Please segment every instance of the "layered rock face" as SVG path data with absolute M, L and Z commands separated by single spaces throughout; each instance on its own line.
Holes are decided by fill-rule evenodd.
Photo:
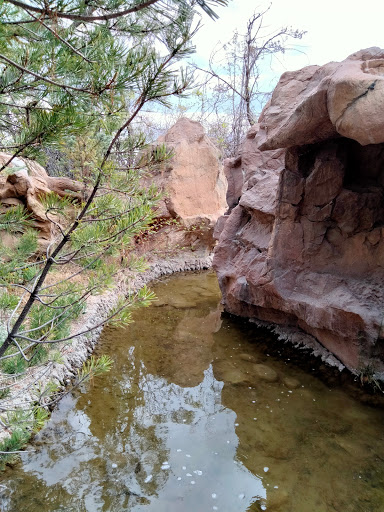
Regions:
M 159 189 L 164 191 L 164 199 L 161 203 L 157 214 L 159 226 L 158 235 L 152 239 L 152 245 L 158 249 L 173 250 L 183 247 L 189 249 L 211 252 L 215 244 L 213 232 L 217 219 L 223 214 L 226 208 L 226 193 L 227 187 L 219 152 L 206 135 L 201 124 L 186 118 L 181 118 L 170 128 L 166 134 L 158 139 L 157 144 L 164 144 L 173 151 L 173 157 L 148 177 L 145 184 L 155 184 Z M 160 227 L 165 226 L 166 230 Z
M 297 328 L 313 336 L 354 372 L 384 371 L 384 299 L 384 50 L 371 48 L 352 55 L 340 63 L 331 63 L 321 67 L 312 66 L 282 76 L 269 103 L 261 114 L 259 130 L 253 127 L 237 161 L 226 164 L 227 174 L 245 176 L 240 200 L 226 219 L 214 257 L 214 266 L 218 275 L 226 309 L 232 313 Z

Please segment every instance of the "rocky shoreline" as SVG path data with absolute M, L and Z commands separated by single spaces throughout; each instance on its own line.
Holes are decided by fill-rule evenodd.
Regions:
M 271 332 L 282 342 L 291 344 L 296 349 L 309 350 L 312 355 L 321 359 L 327 366 L 335 368 L 341 372 L 346 368 L 339 359 L 338 359 L 312 336 L 294 327 L 288 326 L 284 326 L 252 318 L 248 320 L 259 327 L 268 329 Z M 357 373 L 350 370 L 353 375 Z

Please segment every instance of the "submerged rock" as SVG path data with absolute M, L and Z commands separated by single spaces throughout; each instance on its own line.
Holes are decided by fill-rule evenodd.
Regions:
M 239 359 L 253 363 L 257 363 L 258 362 L 256 357 L 250 354 L 245 353 L 241 353 L 240 355 L 239 353 Z
M 234 366 L 228 361 L 222 360 L 224 361 L 214 362 L 213 367 L 215 378 L 223 381 L 230 384 L 238 384 L 248 382 L 251 374 L 249 375 L 238 369 Z
M 278 380 L 278 376 L 277 372 L 268 366 L 263 364 L 256 364 L 254 365 L 253 366 L 253 374 L 257 376 L 259 379 L 264 380 L 268 382 L 275 382 Z
M 292 377 L 284 377 L 283 382 L 286 387 L 290 389 L 296 389 L 300 386 L 300 382 L 296 379 Z

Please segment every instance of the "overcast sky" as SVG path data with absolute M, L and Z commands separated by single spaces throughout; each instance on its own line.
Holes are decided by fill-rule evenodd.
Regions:
M 219 42 L 224 43 L 229 42 L 236 28 L 241 35 L 245 33 L 248 19 L 256 12 L 260 12 L 271 6 L 264 18 L 264 25 L 272 32 L 284 27 L 307 31 L 301 40 L 292 40 L 292 46 L 295 45 L 297 51 L 290 51 L 264 66 L 259 83 L 259 90 L 266 92 L 272 91 L 282 73 L 299 69 L 305 66 L 316 64 L 321 65 L 331 61 L 340 61 L 358 50 L 374 46 L 384 48 L 384 0 L 301 0 L 271 0 L 273 2 L 249 0 L 229 0 L 228 7 L 214 7 L 215 12 L 220 16 L 215 22 L 206 15 L 202 16 L 202 26 L 193 41 L 196 46 L 196 53 L 190 59 L 206 70 L 211 52 Z M 191 112 L 198 107 L 188 107 L 188 115 L 192 116 Z M 256 110 L 261 112 L 262 104 Z M 168 115 L 161 113 L 163 117 Z
M 273 0 L 270 11 L 265 17 L 265 23 L 273 30 L 285 26 L 307 31 L 306 35 L 298 43 L 302 52 L 290 52 L 280 63 L 276 62 L 274 71 L 279 75 L 286 70 L 298 69 L 310 64 L 324 64 L 333 60 L 338 61 L 342 60 L 359 49 L 377 46 L 384 48 L 384 0 L 370 0 L 366 1 L 348 0 Z M 204 25 L 195 39 L 199 61 L 203 65 L 203 59 L 208 59 L 211 51 L 217 41 L 225 42 L 230 39 L 233 32 L 237 27 L 239 33 L 245 32 L 246 23 L 254 11 L 258 12 L 268 7 L 269 2 L 256 2 L 252 0 L 230 0 L 227 8 L 214 8 L 220 17 L 216 22 L 210 21 L 205 15 L 203 21 Z

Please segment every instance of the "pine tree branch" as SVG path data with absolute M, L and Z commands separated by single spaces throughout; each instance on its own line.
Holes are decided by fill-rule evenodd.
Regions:
M 210 70 L 204 69 L 201 68 L 196 65 L 193 65 L 194 69 L 201 71 L 207 74 L 211 75 L 212 78 L 215 78 L 222 82 L 226 85 L 236 94 L 242 99 L 245 100 L 245 99 L 241 92 L 239 91 L 231 84 L 225 79 L 211 69 Z
M 80 21 L 89 22 L 105 20 L 105 21 L 122 17 L 123 16 L 137 12 L 146 8 L 158 2 L 160 0 L 148 0 L 140 4 L 121 11 L 108 14 L 98 15 L 92 16 L 72 14 L 53 10 L 45 8 L 45 9 L 35 7 L 16 0 L 6 0 L 10 3 L 27 11 L 32 11 L 48 17 L 54 16 L 56 18 L 68 19 L 74 21 Z
M 67 89 L 76 91 L 77 92 L 83 92 L 89 94 L 94 95 L 95 93 L 86 89 L 79 88 L 59 83 L 49 79 L 22 66 L 18 64 L 12 60 L 1 54 L 0 55 L 0 59 L 4 61 L 23 72 L 33 76 L 38 79 L 65 90 Z
M 91 64 L 95 64 L 95 61 L 91 61 L 75 48 L 67 41 L 61 37 L 58 33 L 43 22 L 39 17 L 35 16 L 30 12 L 27 9 L 26 12 L 33 18 L 37 21 L 50 32 L 60 41 L 65 45 L 70 48 L 73 52 L 79 56 L 87 62 Z
M 25 350 L 30 348 L 34 345 L 45 344 L 54 344 L 59 343 L 70 340 L 88 333 L 94 330 L 104 326 L 111 320 L 128 307 L 133 305 L 132 299 L 128 299 L 121 307 L 116 310 L 105 319 L 101 321 L 95 325 L 84 330 L 74 334 L 57 340 L 47 340 L 41 341 L 35 340 L 31 338 L 17 334 L 14 336 L 20 339 L 31 342 L 31 343 Z

